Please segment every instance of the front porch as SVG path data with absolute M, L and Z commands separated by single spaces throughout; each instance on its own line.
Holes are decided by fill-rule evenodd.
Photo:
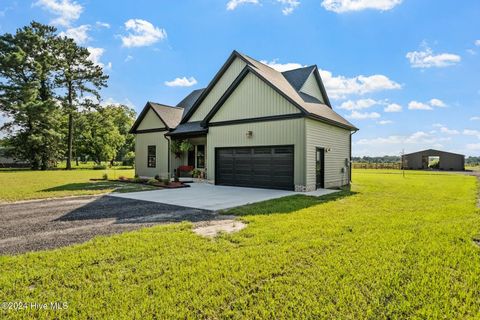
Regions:
M 206 160 L 207 140 L 205 135 L 200 135 L 196 136 L 192 136 L 188 137 L 184 136 L 172 136 L 170 141 L 171 149 L 170 147 L 171 170 L 173 177 L 185 178 L 189 179 L 193 178 L 200 179 L 207 179 Z

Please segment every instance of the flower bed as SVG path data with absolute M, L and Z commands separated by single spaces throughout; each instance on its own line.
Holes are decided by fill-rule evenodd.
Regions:
M 160 181 L 155 179 L 135 178 L 127 178 L 121 177 L 117 180 L 113 180 L 115 181 L 127 183 L 134 183 L 148 185 L 157 187 L 162 188 L 167 188 L 171 189 L 178 188 L 182 188 L 189 187 L 189 185 L 181 182 L 180 181 L 176 182 L 171 182 L 165 183 L 164 181 Z

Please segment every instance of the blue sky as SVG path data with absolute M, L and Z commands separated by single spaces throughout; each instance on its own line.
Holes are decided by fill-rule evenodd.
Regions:
M 335 110 L 362 129 L 354 135 L 354 155 L 398 155 L 403 149 L 407 152 L 429 147 L 480 156 L 480 2 L 475 0 L 453 1 L 422 0 L 252 0 L 138 1 L 48 0 L 19 1 L 3 0 L 0 4 L 0 33 L 11 32 L 33 20 L 54 25 L 64 34 L 74 37 L 79 44 L 90 48 L 93 60 L 102 65 L 110 76 L 109 87 L 103 91 L 104 101 L 129 104 L 139 112 L 147 100 L 174 105 L 192 90 L 205 87 L 234 48 L 280 69 L 317 64 Z

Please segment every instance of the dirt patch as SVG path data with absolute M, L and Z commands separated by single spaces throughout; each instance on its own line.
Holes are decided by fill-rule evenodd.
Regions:
M 212 238 L 216 236 L 221 233 L 232 233 L 237 232 L 243 229 L 248 225 L 238 220 L 234 220 L 232 216 L 225 216 L 226 219 L 206 221 L 202 222 L 196 224 L 193 230 L 195 233 L 201 236 Z

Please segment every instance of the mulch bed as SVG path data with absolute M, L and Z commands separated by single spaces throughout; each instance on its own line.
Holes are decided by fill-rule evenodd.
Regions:
M 155 183 L 150 184 L 146 181 L 142 182 L 137 182 L 130 180 L 108 180 L 110 181 L 128 183 L 133 183 L 140 184 L 162 188 L 166 188 L 171 189 L 180 188 L 191 187 L 187 184 L 185 184 L 181 182 L 170 182 L 168 185 L 160 181 Z

